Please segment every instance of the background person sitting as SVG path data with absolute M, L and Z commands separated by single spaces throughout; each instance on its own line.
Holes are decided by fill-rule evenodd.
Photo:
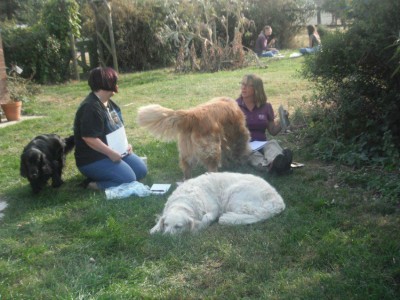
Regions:
M 321 42 L 320 37 L 316 29 L 313 25 L 308 25 L 307 28 L 309 39 L 309 47 L 299 49 L 300 53 L 305 54 L 310 54 L 315 53 L 315 52 L 320 50 L 321 44 Z
M 275 44 L 275 39 L 272 38 L 272 30 L 271 26 L 266 25 L 263 29 L 258 36 L 257 41 L 256 39 L 255 50 L 256 54 L 260 57 L 272 57 L 280 52 L 277 49 L 273 47 Z

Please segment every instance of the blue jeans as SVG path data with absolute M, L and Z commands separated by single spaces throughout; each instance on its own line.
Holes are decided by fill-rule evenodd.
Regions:
M 311 54 L 316 52 L 320 50 L 320 46 L 315 46 L 317 47 L 309 48 L 300 48 L 299 51 L 300 53 L 305 54 Z
M 123 157 L 121 161 L 115 163 L 108 158 L 86 165 L 79 167 L 78 168 L 80 172 L 91 180 L 95 182 L 100 189 L 106 189 L 114 186 L 118 186 L 124 183 L 128 183 L 142 179 L 147 175 L 147 167 L 141 158 L 134 154 L 130 154 Z
M 274 50 L 270 51 L 263 51 L 260 57 L 275 57 L 273 56 L 279 53 L 279 51 L 277 50 Z

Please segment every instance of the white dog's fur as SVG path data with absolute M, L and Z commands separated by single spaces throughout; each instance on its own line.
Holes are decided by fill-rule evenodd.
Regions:
M 150 231 L 151 234 L 158 232 L 173 234 L 179 233 L 185 231 L 194 231 L 202 229 L 208 226 L 213 222 L 218 220 L 218 224 L 229 225 L 249 224 L 265 220 L 281 212 L 286 208 L 283 199 L 273 187 L 262 178 L 249 174 L 231 173 L 223 172 L 221 173 L 207 173 L 195 178 L 185 181 L 171 194 L 166 203 L 162 214 L 157 223 Z

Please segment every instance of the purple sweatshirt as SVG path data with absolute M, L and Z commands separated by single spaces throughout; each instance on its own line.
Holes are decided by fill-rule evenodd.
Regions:
M 241 96 L 236 101 L 244 114 L 246 118 L 246 124 L 251 134 L 251 141 L 267 141 L 266 133 L 267 125 L 269 122 L 274 120 L 274 112 L 271 104 L 267 102 L 267 103 L 260 107 L 259 108 L 255 107 L 252 111 L 248 110 Z

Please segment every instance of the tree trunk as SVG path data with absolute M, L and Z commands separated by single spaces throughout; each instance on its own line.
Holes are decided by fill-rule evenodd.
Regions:
M 109 33 L 111 48 L 112 55 L 113 61 L 114 70 L 117 72 L 119 72 L 116 50 L 114 37 L 113 28 L 112 17 L 111 6 L 109 2 L 107 2 L 108 14 L 108 24 Z
M 321 9 L 322 8 L 318 7 L 317 12 L 317 24 L 320 25 L 321 23 Z
M 70 42 L 71 52 L 73 63 L 73 68 L 75 80 L 80 80 L 79 72 L 78 70 L 77 55 L 75 41 L 74 35 L 73 35 L 71 31 L 69 34 Z M 85 53 L 82 54 L 85 55 Z
M 91 4 L 95 14 L 96 33 L 98 46 L 98 50 L 100 63 L 103 67 L 107 64 L 104 51 L 103 46 L 108 50 L 113 60 L 113 65 L 114 69 L 118 72 L 118 66 L 116 50 L 114 38 L 112 19 L 112 14 L 110 0 L 91 0 Z M 105 31 L 105 26 L 108 28 L 108 33 L 109 43 L 108 45 L 107 37 L 103 35 Z

